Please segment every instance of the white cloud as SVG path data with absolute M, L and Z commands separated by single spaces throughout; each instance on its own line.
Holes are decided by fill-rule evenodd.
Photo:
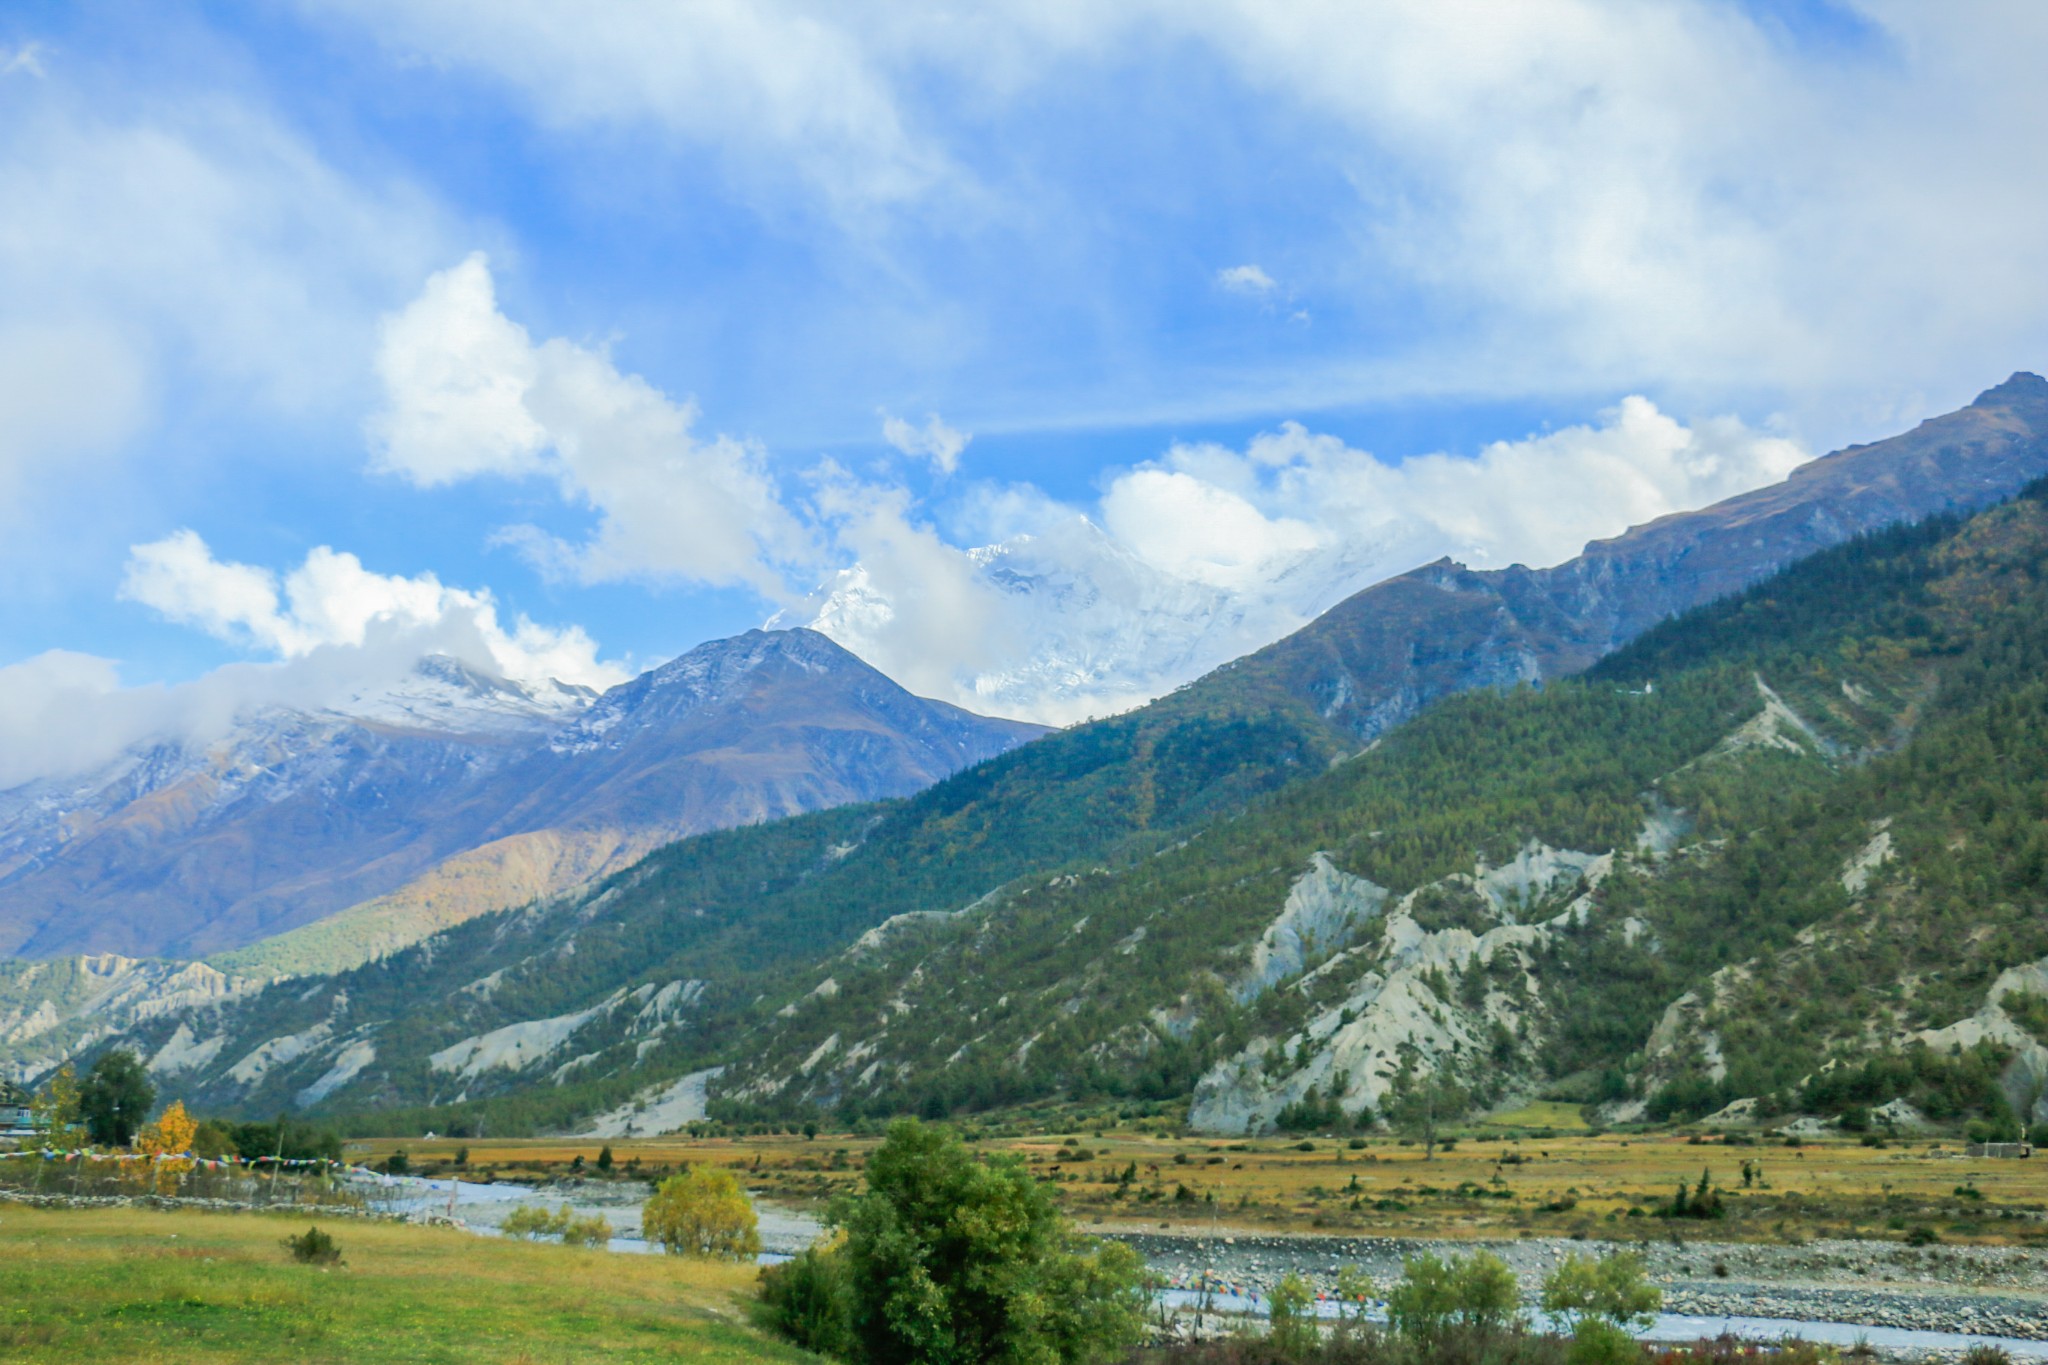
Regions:
M 40 43 L 28 42 L 11 49 L 0 46 L 0 78 L 19 73 L 38 78 L 46 77 L 47 72 L 41 60 L 44 49 Z
M 0 202 L 8 206 L 0 243 L 0 291 L 8 313 L 0 327 L 0 493 L 9 514 L 20 515 L 22 494 L 37 485 L 76 480 L 95 461 L 114 460 L 155 418 L 173 384 L 183 404 L 336 419 L 367 384 L 366 357 L 377 311 L 420 277 L 436 253 L 440 216 L 422 197 L 400 186 L 364 186 L 348 178 L 262 112 L 224 97 L 194 97 L 125 118 L 122 100 L 90 100 L 63 80 L 9 85 L 0 130 Z
M 1226 291 L 1253 296 L 1263 296 L 1271 293 L 1278 287 L 1276 282 L 1260 265 L 1248 263 L 1219 270 L 1216 276 L 1216 283 Z
M 1061 505 L 1028 488 L 972 489 L 967 529 L 992 543 L 962 551 L 914 524 L 908 503 L 853 484 L 839 488 L 828 509 L 839 521 L 836 543 L 859 563 L 832 578 L 804 609 L 790 611 L 917 689 L 980 709 L 1056 722 L 1128 708 L 1287 634 L 1353 592 L 1446 554 L 1478 567 L 1561 563 L 1595 538 L 1782 479 L 1808 455 L 1798 444 L 1725 417 L 1684 425 L 1634 396 L 1591 423 L 1488 447 L 1472 458 L 1433 453 L 1392 464 L 1290 422 L 1237 450 L 1213 444 L 1176 445 L 1159 461 L 1114 476 L 1093 511 Z
M 2048 34 L 2048 8 L 1991 0 L 1936 6 L 1856 0 L 1831 17 L 1851 38 L 1802 38 L 1759 8 L 1704 0 L 1381 0 L 1143 0 L 1118 6 L 1014 0 L 971 7 L 836 0 L 610 5 L 597 17 L 537 0 L 306 0 L 408 52 L 504 80 L 555 126 L 654 126 L 720 148 L 745 175 L 794 175 L 827 199 L 924 215 L 967 200 L 1027 214 L 1037 187 L 974 152 L 1004 117 L 1033 117 L 1047 89 L 1180 44 L 1206 49 L 1273 118 L 1299 118 L 1302 143 L 1356 190 L 1329 258 L 1312 262 L 1320 298 L 1403 299 L 1409 314 L 1398 343 L 1289 370 L 1310 403 L 1455 392 L 1617 392 L 1644 385 L 1692 395 L 1794 394 L 1838 423 L 1845 402 L 1893 404 L 1870 418 L 1884 422 L 1928 392 L 1966 395 L 2048 344 L 2048 260 L 2038 226 L 2048 214 L 2048 182 L 2014 171 L 2038 159 L 2033 130 L 2048 123 L 2048 88 L 2033 67 Z M 1218 284 L 1265 295 L 1271 276 L 1251 263 L 1224 270 Z
M 446 653 L 512 680 L 530 684 L 554 680 L 604 689 L 626 679 L 625 671 L 597 657 L 596 646 L 580 627 L 547 629 L 522 616 L 507 631 L 489 592 L 446 587 L 431 573 L 410 577 L 372 573 L 352 554 L 319 546 L 283 578 L 266 568 L 218 560 L 197 533 L 185 529 L 158 541 L 133 547 L 119 594 L 170 619 L 284 660 L 304 659 L 322 650 L 399 650 L 405 665 L 428 653 Z
M 884 410 L 881 414 L 883 437 L 890 445 L 904 455 L 928 460 L 941 475 L 950 475 L 957 470 L 960 456 L 972 438 L 971 434 L 956 430 L 945 424 L 937 414 L 927 414 L 926 423 L 921 428 Z
M 672 400 L 639 377 L 620 373 L 606 354 L 558 338 L 539 345 L 497 310 L 487 259 L 479 253 L 431 277 L 418 299 L 384 322 L 375 366 L 385 388 L 385 404 L 369 423 L 378 467 L 428 487 L 486 475 L 550 477 L 568 500 L 594 510 L 598 523 L 589 538 L 574 544 L 525 526 L 506 535 L 545 567 L 586 582 L 641 578 L 747 585 L 768 596 L 780 596 L 784 568 L 815 556 L 807 531 L 784 506 L 759 446 L 729 437 L 697 438 L 695 405 Z
M 1114 480 L 1102 500 L 1103 525 L 1137 555 L 1164 572 L 1212 586 L 1242 591 L 1254 589 L 1278 570 L 1318 547 L 1323 539 L 1309 523 L 1285 516 L 1269 517 L 1244 496 L 1179 470 L 1145 467 Z
M 943 157 L 931 143 L 910 131 L 860 15 L 815 6 L 754 0 L 707 0 L 681 5 L 643 1 L 574 10 L 543 0 L 307 0 L 306 8 L 356 21 L 398 52 L 483 71 L 521 94 L 545 124 L 573 128 L 650 128 L 726 150 L 727 171 L 741 184 L 791 171 L 842 211 L 855 212 L 912 198 L 944 175 Z

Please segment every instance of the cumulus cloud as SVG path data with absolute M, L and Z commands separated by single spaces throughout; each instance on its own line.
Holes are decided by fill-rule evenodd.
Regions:
M 924 425 L 919 427 L 884 410 L 881 414 L 883 438 L 894 448 L 906 456 L 928 460 L 941 475 L 950 475 L 956 471 L 960 457 L 972 437 L 945 424 L 937 414 L 928 414 Z
M 837 545 L 858 560 L 788 618 L 805 620 L 921 690 L 985 710 L 1062 723 L 1135 705 L 1294 630 L 1354 591 L 1445 554 L 1478 567 L 1555 564 L 1630 526 L 1780 480 L 1809 455 L 1797 442 L 1724 417 L 1684 425 L 1641 397 L 1630 397 L 1591 423 L 1490 446 L 1470 457 L 1436 453 L 1392 463 L 1290 422 L 1235 449 L 1210 443 L 1176 445 L 1160 459 L 1111 477 L 1095 508 L 1067 506 L 1026 487 L 976 487 L 962 529 L 982 544 L 961 550 L 915 522 L 908 503 L 855 485 L 836 489 Z
M 593 510 L 598 524 L 587 538 L 574 543 L 530 527 L 512 528 L 504 537 L 548 569 L 587 583 L 634 578 L 746 585 L 767 596 L 780 596 L 785 568 L 810 561 L 815 552 L 805 527 L 786 508 L 759 445 L 728 437 L 698 438 L 694 404 L 671 399 L 638 376 L 620 373 L 606 354 L 559 338 L 538 344 L 499 311 L 487 259 L 480 252 L 431 277 L 418 298 L 382 325 L 376 361 L 385 403 L 369 423 L 377 467 L 427 487 L 485 476 L 551 478 L 568 501 Z
M 1278 287 L 1276 282 L 1260 265 L 1249 263 L 1218 270 L 1215 280 L 1219 286 L 1229 292 L 1254 296 L 1263 296 L 1271 293 Z
M 490 593 L 446 586 L 431 573 L 410 577 L 378 574 L 365 568 L 355 555 L 319 546 L 296 568 L 281 576 L 266 568 L 218 560 L 200 536 L 189 529 L 132 549 L 119 596 L 149 607 L 165 617 L 282 660 L 304 659 L 322 650 L 375 648 L 401 659 L 404 666 L 428 653 L 447 653 L 514 681 L 532 684 L 553 680 L 602 689 L 625 680 L 625 671 L 598 658 L 595 644 L 579 626 L 551 630 L 522 616 L 505 629 Z

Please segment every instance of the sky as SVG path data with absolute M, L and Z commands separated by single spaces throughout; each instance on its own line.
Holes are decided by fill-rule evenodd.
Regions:
M 2048 357 L 2048 196 L 2037 132 L 2048 125 L 2048 9 L 2026 0 L 1490 0 L 987 0 L 983 3 L 324 0 L 258 4 L 15 0 L 0 12 L 0 742 L 0 782 L 63 773 L 165 730 L 204 740 L 250 704 L 319 704 L 439 650 L 520 679 L 609 685 L 705 641 L 764 624 L 815 624 L 920 693 L 1058 724 L 1137 703 L 1291 630 L 1354 590 L 1445 553 L 1478 566 L 1555 563 L 1632 524 L 1772 481 L 1819 452 L 1900 430 Z

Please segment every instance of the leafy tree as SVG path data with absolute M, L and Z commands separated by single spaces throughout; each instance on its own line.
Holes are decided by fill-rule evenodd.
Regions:
M 1017 1365 L 1117 1360 L 1141 1339 L 1146 1296 L 1139 1258 L 1130 1248 L 1077 1236 L 1045 1190 L 1014 1157 L 976 1157 L 951 1130 L 907 1120 L 895 1123 L 867 1165 L 867 1191 L 833 1209 L 847 1240 L 835 1256 L 845 1257 L 852 1359 L 872 1365 Z
M 1471 1101 L 1469 1093 L 1457 1083 L 1447 1062 L 1425 1064 L 1412 1049 L 1404 1048 L 1399 1070 L 1393 1080 L 1388 1116 L 1396 1129 L 1423 1143 L 1425 1160 L 1432 1160 L 1438 1141 L 1439 1126 L 1463 1113 Z
M 198 1125 L 189 1115 L 182 1101 L 174 1101 L 157 1120 L 144 1126 L 136 1136 L 135 1144 L 138 1151 L 154 1159 L 137 1165 L 139 1179 L 153 1182 L 158 1193 L 168 1195 L 176 1190 L 180 1177 L 193 1166 L 192 1156 Z
M 1319 1338 L 1318 1326 L 1314 1314 L 1315 1295 L 1305 1279 L 1291 1271 L 1272 1289 L 1269 1301 L 1269 1338 L 1274 1349 L 1287 1359 L 1300 1359 L 1316 1348 Z
M 45 1140 L 58 1146 L 67 1146 L 81 1120 L 80 1102 L 81 1092 L 74 1070 L 67 1062 L 58 1069 L 35 1100 L 32 1111 L 34 1124 L 44 1132 Z
M 1571 1252 L 1543 1282 L 1541 1305 L 1545 1312 L 1556 1316 L 1574 1331 L 1584 1322 L 1597 1319 L 1621 1328 L 1651 1323 L 1662 1304 L 1662 1293 L 1648 1280 L 1642 1256 L 1632 1253 L 1615 1253 L 1598 1259 Z
M 643 1236 L 671 1254 L 713 1259 L 750 1260 L 761 1250 L 756 1216 L 750 1203 L 730 1171 L 699 1164 L 685 1173 L 664 1179 L 642 1209 Z
M 611 1147 L 607 1144 L 602 1146 L 595 1162 L 595 1167 L 600 1173 L 609 1175 L 614 1165 L 614 1157 Z
M 1428 1253 L 1405 1261 L 1403 1277 L 1387 1295 L 1389 1325 L 1397 1333 L 1424 1343 L 1436 1342 L 1454 1328 L 1492 1334 L 1517 1323 L 1519 1316 L 1519 1289 L 1512 1271 L 1498 1258 L 1483 1251 L 1464 1258 L 1441 1259 Z
M 207 1119 L 197 1124 L 192 1142 L 192 1149 L 197 1156 L 214 1159 L 239 1155 L 233 1125 L 218 1119 Z
M 132 1140 L 155 1101 L 156 1091 L 139 1059 L 131 1051 L 115 1050 L 102 1055 L 94 1064 L 79 1090 L 78 1110 L 93 1143 L 109 1147 L 126 1147 Z

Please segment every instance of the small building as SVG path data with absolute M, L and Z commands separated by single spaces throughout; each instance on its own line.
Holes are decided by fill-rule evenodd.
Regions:
M 1965 1149 L 1967 1156 L 1975 1158 L 1996 1158 L 2019 1159 L 2030 1158 L 2033 1152 L 2032 1143 L 2006 1142 L 1968 1144 Z
M 33 1097 L 24 1089 L 11 1081 L 0 1079 L 0 1134 L 26 1133 L 32 1130 L 34 1123 Z

